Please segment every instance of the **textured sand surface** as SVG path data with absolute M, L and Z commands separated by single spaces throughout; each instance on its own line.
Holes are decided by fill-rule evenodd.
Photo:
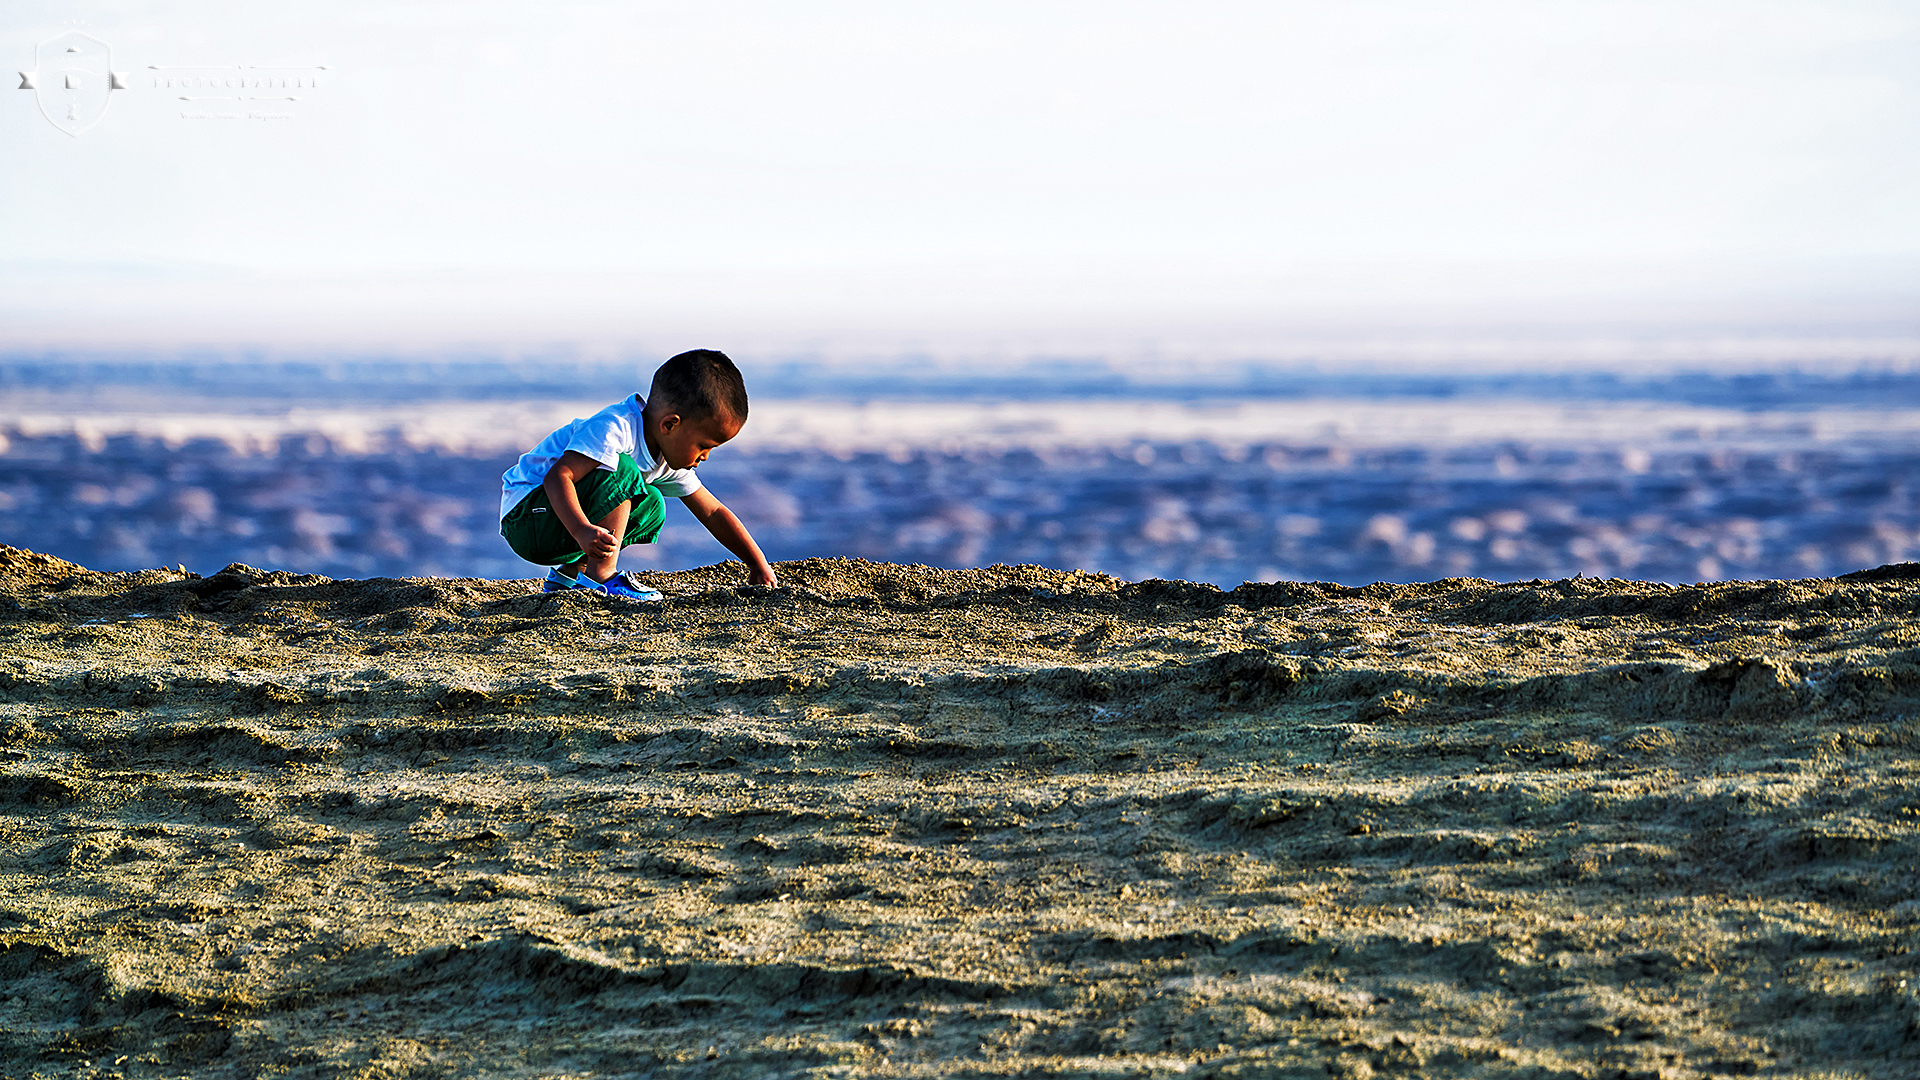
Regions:
M 782 591 L 746 590 L 738 566 L 650 576 L 670 598 L 658 606 L 533 593 L 528 581 L 319 579 L 234 567 L 209 579 L 163 570 L 101 575 L 44 555 L 0 549 L 0 1075 L 259 1077 L 621 1076 L 1830 1077 L 1920 1076 L 1920 762 L 1920 567 L 1898 566 L 1832 580 L 1675 587 L 1623 581 L 1247 586 L 1233 591 L 1014 567 L 957 572 L 834 559 L 782 565 Z

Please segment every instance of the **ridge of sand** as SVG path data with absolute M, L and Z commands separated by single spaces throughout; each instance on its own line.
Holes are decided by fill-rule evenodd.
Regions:
M 783 590 L 746 589 L 738 565 L 642 576 L 669 595 L 659 606 L 536 592 L 520 580 L 334 580 L 234 566 L 208 579 L 165 569 L 110 575 L 11 547 L 0 551 L 0 1075 L 240 1077 L 663 1076 L 1709 1077 L 1909 1077 L 1920 1073 L 1920 1014 L 1912 949 L 1920 932 L 1919 565 L 1822 580 L 1677 586 L 1621 581 L 1212 587 L 1005 566 L 959 571 L 831 559 L 782 564 Z

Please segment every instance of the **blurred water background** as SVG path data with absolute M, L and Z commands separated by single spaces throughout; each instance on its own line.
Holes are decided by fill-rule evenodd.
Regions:
M 1234 585 L 1245 580 L 1413 581 L 1465 575 L 1510 580 L 1579 575 L 1681 581 L 1821 576 L 1908 559 L 1920 548 L 1920 375 L 1907 364 L 1865 357 L 1810 370 L 1576 370 L 1545 373 L 1361 370 L 1258 364 L 1130 369 L 1082 359 L 980 369 L 907 361 L 879 367 L 744 361 L 755 408 L 744 434 L 701 468 L 709 487 L 740 513 L 773 559 L 843 555 L 955 567 L 1007 562 Z M 643 387 L 652 364 L 462 360 L 186 361 L 48 354 L 0 362 L 0 540 L 110 571 L 177 564 L 208 574 L 231 562 L 337 576 L 533 576 L 497 536 L 499 473 L 547 430 Z M 725 553 L 677 506 L 659 544 L 628 550 L 625 566 L 673 569 L 719 561 Z
M 1393 580 L 1619 575 L 1677 581 L 1832 574 L 1906 558 L 1917 547 L 1913 465 L 1920 448 L 1920 7 L 1886 0 L 1686 0 L 1678 5 L 1229 1 L 1211 4 L 778 4 L 242 3 L 19 0 L 0 25 L 20 71 L 48 56 L 97 55 L 138 77 L 42 78 L 0 109 L 0 139 L 20 165 L 0 175 L 0 538 L 108 570 L 178 563 L 205 574 L 233 561 L 327 574 L 531 576 L 496 535 L 498 475 L 544 432 L 635 390 L 668 354 L 712 345 L 741 361 L 756 406 L 745 432 L 704 470 L 776 558 L 846 554 L 954 566 L 1025 561 L 1139 578 Z M 725 557 L 681 508 L 660 543 L 625 556 L 631 566 L 686 567 Z M 293 99 L 180 91 L 202 71 L 306 80 Z

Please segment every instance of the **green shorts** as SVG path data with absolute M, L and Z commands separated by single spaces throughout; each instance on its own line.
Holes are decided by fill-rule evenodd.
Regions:
M 632 455 L 621 454 L 615 470 L 596 469 L 575 483 L 577 496 L 588 520 L 598 522 L 623 502 L 632 502 L 622 546 L 654 542 L 664 523 L 665 514 L 663 493 L 645 483 Z M 502 520 L 500 532 L 516 555 L 538 565 L 567 565 L 580 561 L 586 555 L 553 510 L 544 487 L 532 490 Z

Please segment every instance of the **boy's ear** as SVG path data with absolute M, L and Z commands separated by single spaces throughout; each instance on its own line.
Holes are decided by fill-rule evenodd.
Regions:
M 670 432 L 682 422 L 682 417 L 676 413 L 670 413 L 665 416 L 661 417 L 659 421 L 659 428 L 662 433 Z

